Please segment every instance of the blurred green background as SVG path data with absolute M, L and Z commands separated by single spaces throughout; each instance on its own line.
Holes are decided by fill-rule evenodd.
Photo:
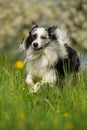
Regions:
M 61 28 L 65 30 L 68 34 L 74 46 L 75 44 L 76 48 L 78 46 L 80 49 L 87 50 L 87 0 L 44 0 L 1 0 L 0 3 L 0 50 L 2 51 L 4 50 L 8 52 L 9 51 L 15 52 L 15 50 L 19 45 L 20 44 L 22 39 L 28 35 L 28 32 L 31 27 L 31 22 L 34 21 L 38 23 L 39 25 L 44 26 L 57 25 Z

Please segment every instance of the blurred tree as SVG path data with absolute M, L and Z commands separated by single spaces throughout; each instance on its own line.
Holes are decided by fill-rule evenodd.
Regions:
M 46 0 L 42 1 L 44 0 L 14 0 L 16 1 L 10 0 L 2 0 L 4 1 L 0 1 L 0 48 L 4 47 L 7 48 L 12 47 L 12 49 L 18 45 L 25 36 L 28 35 L 28 32 L 31 26 L 31 22 L 34 21 L 35 21 L 41 25 L 46 26 L 55 25 L 55 24 L 59 26 L 66 31 L 67 31 L 71 40 L 74 45 L 77 45 L 82 48 L 87 49 L 87 0 L 64 0 L 66 1 L 57 0 L 53 1 L 53 0 L 48 1 Z

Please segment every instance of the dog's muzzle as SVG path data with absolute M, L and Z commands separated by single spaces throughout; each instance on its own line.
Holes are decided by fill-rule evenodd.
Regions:
M 40 47 L 38 44 L 37 42 L 36 44 L 36 42 L 32 44 L 32 47 L 34 51 L 39 51 L 49 46 L 50 42 L 51 41 L 48 42 L 43 46 Z
M 39 48 L 38 43 L 33 43 L 33 49 L 34 51 L 38 51 L 42 49 L 42 47 L 40 47 Z

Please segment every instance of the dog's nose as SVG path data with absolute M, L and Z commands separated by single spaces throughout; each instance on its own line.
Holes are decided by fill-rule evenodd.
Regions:
M 37 48 L 38 47 L 38 43 L 33 43 L 33 47 Z

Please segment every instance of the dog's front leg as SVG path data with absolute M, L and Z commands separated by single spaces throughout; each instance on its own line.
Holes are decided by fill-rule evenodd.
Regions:
M 26 78 L 26 82 L 30 87 L 29 88 L 29 92 L 32 93 L 36 93 L 40 88 L 43 82 L 44 81 L 40 82 L 37 82 L 35 85 L 32 78 L 32 75 L 28 74 Z
M 26 78 L 26 83 L 29 85 L 33 85 L 33 81 L 32 76 L 31 74 L 28 74 Z

